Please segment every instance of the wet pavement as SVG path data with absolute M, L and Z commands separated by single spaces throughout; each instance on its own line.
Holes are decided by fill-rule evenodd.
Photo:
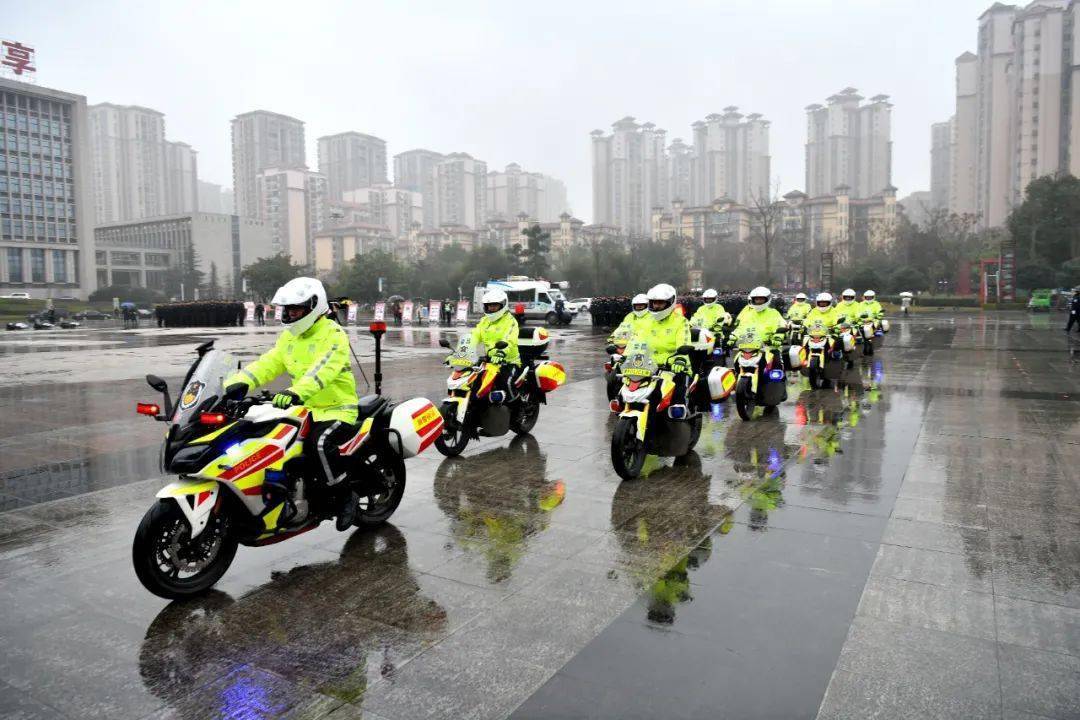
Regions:
M 603 340 L 581 327 L 558 333 L 550 353 L 568 366 L 571 383 L 552 394 L 531 437 L 487 439 L 450 461 L 431 451 L 410 462 L 406 497 L 389 525 L 376 532 L 338 533 L 328 526 L 271 547 L 243 548 L 215 591 L 195 602 L 170 604 L 143 591 L 131 570 L 130 545 L 136 525 L 163 481 L 156 467 L 162 426 L 134 415 L 133 403 L 154 398 L 140 377 L 150 371 L 178 383 L 195 344 L 210 336 L 243 356 L 269 345 L 274 331 L 76 331 L 0 337 L 0 639 L 0 717 L 29 718 L 655 718 L 1080 717 L 1080 363 L 1054 317 L 924 314 L 896 322 L 883 351 L 846 374 L 840 389 L 814 392 L 794 384 L 778 415 L 743 423 L 727 404 L 714 409 L 695 454 L 683 465 L 649 458 L 646 478 L 620 484 L 607 458 L 611 423 L 599 377 Z M 387 394 L 440 397 L 445 377 L 436 331 L 388 334 Z M 355 347 L 370 376 L 371 342 L 357 331 Z

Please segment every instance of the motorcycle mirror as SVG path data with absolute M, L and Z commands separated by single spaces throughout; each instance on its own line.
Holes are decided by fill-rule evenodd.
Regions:
M 508 347 L 508 343 L 505 341 L 498 341 L 495 345 L 496 350 L 497 349 L 504 349 Z
M 439 341 L 439 345 L 444 348 L 449 349 L 451 348 L 451 344 L 448 340 L 444 338 L 440 338 Z
M 167 392 L 168 388 L 166 381 L 157 376 L 152 374 L 146 375 L 146 380 L 149 386 L 156 391 L 164 393 Z
M 608 354 L 614 354 L 617 350 L 617 346 L 613 344 L 608 344 L 605 349 Z

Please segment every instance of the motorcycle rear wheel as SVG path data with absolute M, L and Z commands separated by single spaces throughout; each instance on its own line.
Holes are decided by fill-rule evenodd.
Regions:
M 387 488 L 386 492 L 361 497 L 353 525 L 359 528 L 370 528 L 382 525 L 393 515 L 402 500 L 406 485 L 406 469 L 403 459 L 395 455 L 389 458 L 384 455 L 377 455 L 369 460 L 382 475 L 382 481 Z
M 751 387 L 751 382 L 749 377 L 744 377 L 739 380 L 735 391 L 736 408 L 738 414 L 742 420 L 747 421 L 751 420 L 755 407 L 755 401 Z
M 537 422 L 540 410 L 540 403 L 534 400 L 523 400 L 519 405 L 512 410 L 509 425 L 511 431 L 520 436 L 530 433 Z
M 811 388 L 816 390 L 824 387 L 824 379 L 822 369 L 816 360 L 812 360 L 809 366 L 808 373 L 808 377 Z
M 611 458 L 616 474 L 624 480 L 633 480 L 639 476 L 647 454 L 644 444 L 637 439 L 636 424 L 632 418 L 620 417 L 616 423 L 611 442 Z
M 687 448 L 687 456 L 693 450 L 700 438 L 703 426 L 703 415 L 699 413 L 690 420 L 691 436 Z
M 215 584 L 225 573 L 234 559 L 238 543 L 229 531 L 227 523 L 219 516 L 213 516 L 204 530 L 195 540 L 190 540 L 190 525 L 175 500 L 162 498 L 149 508 L 139 524 L 132 546 L 132 559 L 136 575 L 146 589 L 157 596 L 172 600 L 189 598 L 203 593 Z M 203 557 L 193 561 L 183 556 L 194 551 L 203 553 Z M 180 577 L 180 573 L 194 569 L 194 573 L 187 577 Z

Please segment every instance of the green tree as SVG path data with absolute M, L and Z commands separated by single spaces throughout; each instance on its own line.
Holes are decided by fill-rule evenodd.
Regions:
M 1016 273 L 1016 286 L 1021 289 L 1030 290 L 1053 287 L 1056 279 L 1055 268 L 1043 262 L 1029 262 L 1018 267 Z
M 526 240 L 525 246 L 514 245 L 521 260 L 522 267 L 530 277 L 537 278 L 546 277 L 550 266 L 549 260 L 550 244 L 550 233 L 542 229 L 540 225 L 536 224 L 521 231 Z
M 925 273 L 911 266 L 902 266 L 894 270 L 889 277 L 889 289 L 894 292 L 899 292 L 908 291 L 913 292 L 926 290 L 929 286 L 929 282 Z
M 1054 176 L 1050 175 L 1038 178 L 1027 185 L 1023 202 L 1011 212 L 1006 224 L 1017 248 L 1017 254 L 1020 265 L 1029 262 L 1036 264 L 1042 261 L 1056 266 L 1080 255 L 1080 180 L 1068 174 Z
M 407 281 L 406 269 L 395 259 L 392 253 L 378 250 L 355 257 L 347 263 L 340 273 L 335 289 L 336 293 L 364 302 L 370 302 L 392 294 L 408 294 L 410 290 Z M 384 279 L 383 289 L 380 295 L 378 284 L 380 277 Z
M 211 262 L 210 267 L 210 271 L 206 289 L 206 295 L 207 299 L 217 300 L 222 297 L 222 292 L 217 269 L 216 262 Z
M 247 279 L 249 287 L 257 300 L 266 301 L 270 300 L 279 288 L 291 279 L 309 274 L 307 266 L 293 264 L 289 256 L 284 254 L 280 254 L 272 257 L 262 258 L 243 268 L 242 276 Z
M 1072 288 L 1080 285 L 1080 258 L 1075 258 L 1063 264 L 1056 272 L 1056 285 L 1059 287 Z
M 189 243 L 181 252 L 178 263 L 167 272 L 165 279 L 165 289 L 167 294 L 174 297 L 183 297 L 188 300 L 194 299 L 195 290 L 203 287 L 205 275 L 200 269 L 200 260 L 194 245 Z

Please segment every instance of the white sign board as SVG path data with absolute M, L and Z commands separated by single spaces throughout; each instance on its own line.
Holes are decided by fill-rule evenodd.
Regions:
M 403 323 L 407 325 L 413 325 L 414 307 L 414 303 L 410 300 L 402 302 L 402 313 Z
M 383 301 L 379 301 L 374 304 L 374 308 L 373 321 L 385 322 L 386 303 Z
M 275 311 L 274 316 L 275 320 L 280 321 L 282 320 L 283 306 L 281 305 L 275 305 Z
M 457 304 L 456 319 L 457 324 L 467 325 L 468 323 L 469 300 L 460 300 Z
M 252 301 L 245 301 L 244 305 L 245 307 L 245 320 L 248 322 L 254 322 L 255 318 L 255 303 Z
M 358 305 L 355 303 L 350 303 L 347 308 L 347 324 L 353 325 L 356 324 L 358 312 Z
M 429 305 L 428 324 L 439 324 L 440 320 L 442 302 L 436 299 L 434 300 L 429 300 Z

